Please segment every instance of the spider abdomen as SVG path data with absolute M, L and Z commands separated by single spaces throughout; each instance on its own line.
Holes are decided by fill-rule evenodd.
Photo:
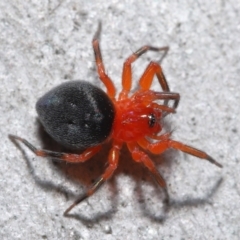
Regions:
M 36 108 L 39 118 L 47 133 L 56 141 L 66 147 L 77 149 L 82 149 L 100 144 L 105 140 L 106 140 L 111 132 L 115 113 L 114 106 L 113 104 L 105 92 L 89 83 L 84 81 L 70 81 L 62 84 L 52 89 L 39 99 L 36 104 Z

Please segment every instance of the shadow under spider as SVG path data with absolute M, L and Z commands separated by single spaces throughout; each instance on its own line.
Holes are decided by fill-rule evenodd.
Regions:
M 138 195 L 140 208 L 144 216 L 148 217 L 152 220 L 156 222 L 162 223 L 166 220 L 168 211 L 172 208 L 178 209 L 184 206 L 195 207 L 200 205 L 209 204 L 209 200 L 216 192 L 222 182 L 222 178 L 218 180 L 208 193 L 204 196 L 200 198 L 186 198 L 182 200 L 173 200 L 170 195 L 170 204 L 164 203 L 160 214 L 156 215 L 146 203 L 143 194 L 141 183 L 146 173 L 147 175 L 147 169 L 140 164 L 133 161 L 131 156 L 126 147 L 123 147 L 120 158 L 119 166 L 114 175 L 109 181 L 112 191 L 110 209 L 102 213 L 97 213 L 88 218 L 83 213 L 70 213 L 65 217 L 76 219 L 86 225 L 98 223 L 99 221 L 104 220 L 111 219 L 112 215 L 117 211 L 118 202 L 117 195 L 117 188 L 114 176 L 118 175 L 121 173 L 125 173 L 133 178 L 136 183 L 136 191 Z M 51 166 L 51 162 L 57 167 L 60 174 L 70 177 L 72 182 L 84 182 L 85 186 L 90 184 L 104 171 L 110 146 L 107 143 L 107 147 L 103 147 L 102 151 L 92 158 L 84 163 L 74 164 L 67 164 L 64 162 L 48 161 Z M 10 139 L 21 152 L 26 162 L 29 171 L 37 185 L 48 191 L 54 191 L 63 194 L 68 201 L 69 197 L 72 201 L 80 196 L 73 191 L 69 190 L 64 186 L 59 184 L 55 184 L 51 181 L 41 179 L 35 172 L 34 166 L 25 151 L 17 141 Z M 45 132 L 39 124 L 39 136 L 42 141 L 44 148 L 49 150 L 58 151 L 62 150 Z M 158 156 L 151 156 L 157 166 L 161 164 L 169 169 L 171 164 L 172 164 L 173 154 L 177 154 L 177 152 L 171 151 Z M 157 191 L 156 195 L 160 195 L 159 199 L 160 201 L 166 199 L 160 187 L 155 184 L 153 180 L 150 177 L 143 180 L 151 182 L 154 186 L 156 192 Z M 69 152 L 69 150 L 64 150 L 64 152 Z
M 100 174 L 95 172 L 100 172 L 98 168 L 96 168 L 96 161 L 98 162 L 97 166 L 99 165 L 103 165 L 102 167 L 104 170 L 104 165 L 103 161 L 107 158 L 100 153 L 85 163 L 73 164 L 66 164 L 66 162 L 59 161 L 55 159 L 51 160 L 52 159 L 44 159 L 49 162 L 49 167 L 53 167 L 53 163 L 57 167 L 57 171 L 66 178 L 66 176 L 70 178 L 72 182 L 77 183 L 81 182 L 86 182 L 90 183 L 94 181 Z M 63 185 L 59 184 L 54 184 L 53 180 L 43 180 L 40 175 L 36 173 L 33 162 L 30 158 L 28 152 L 30 151 L 25 151 L 25 148 L 16 140 L 10 138 L 11 142 L 19 149 L 26 163 L 29 172 L 36 184 L 46 191 L 56 192 L 64 195 L 67 200 L 70 199 L 73 201 L 81 195 L 74 192 L 68 189 Z M 109 209 L 103 213 L 99 213 L 95 214 L 89 218 L 81 214 L 69 214 L 68 217 L 72 217 L 76 219 L 81 221 L 83 224 L 87 225 L 99 222 L 101 220 L 106 219 L 110 219 L 112 215 L 116 212 L 117 200 L 115 196 L 117 196 L 116 192 L 116 187 L 115 182 L 113 177 L 110 182 L 112 191 L 111 202 Z M 43 141 L 44 145 L 50 146 L 50 150 L 54 150 L 51 148 L 59 148 L 59 146 L 55 144 L 53 140 L 48 137 L 46 133 L 42 133 L 40 128 L 40 135 L 43 135 L 39 138 Z M 76 177 L 74 172 L 80 172 L 80 174 Z M 66 208 L 71 204 L 70 200 Z M 80 176 L 84 174 L 84 177 Z M 102 160 L 99 162 L 100 158 Z M 49 149 L 49 147 L 45 149 Z M 97 169 L 97 171 L 93 170 Z M 63 212 L 60 213 L 63 214 Z
M 162 208 L 164 210 L 158 214 L 151 209 L 150 205 L 145 202 L 146 198 L 143 193 L 142 187 L 140 183 L 137 183 L 137 187 L 136 191 L 137 191 L 140 204 L 140 207 L 144 217 L 145 216 L 146 216 L 155 222 L 164 223 L 164 222 L 167 218 L 167 213 L 172 209 L 179 209 L 183 207 L 196 207 L 208 204 L 212 204 L 210 200 L 216 193 L 223 181 L 223 179 L 221 176 L 214 184 L 202 197 L 192 198 L 194 197 L 186 197 L 182 199 L 173 199 L 170 194 L 170 199 L 169 203 L 165 203 Z M 162 192 L 161 189 L 155 195 L 155 196 L 160 195 L 159 199 L 163 199 L 163 190 Z M 155 191 L 159 190 L 157 187 L 156 187 Z

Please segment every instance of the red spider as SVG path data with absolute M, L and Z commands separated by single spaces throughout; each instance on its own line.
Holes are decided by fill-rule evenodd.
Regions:
M 112 140 L 112 147 L 109 154 L 108 161 L 108 166 L 105 171 L 93 185 L 64 212 L 66 216 L 72 208 L 85 199 L 93 194 L 103 183 L 111 177 L 118 166 L 119 155 L 123 144 L 126 143 L 134 161 L 141 163 L 146 167 L 157 182 L 164 190 L 166 194 L 167 202 L 169 199 L 166 183 L 153 162 L 146 153 L 146 150 L 154 154 L 160 154 L 171 148 L 181 151 L 199 158 L 204 159 L 220 167 L 223 166 L 206 153 L 200 150 L 171 139 L 171 133 L 161 133 L 162 128 L 161 121 L 168 113 L 174 113 L 178 105 L 180 97 L 178 93 L 171 92 L 160 65 L 156 62 L 150 62 L 139 81 L 139 89 L 129 97 L 132 83 L 132 73 L 131 64 L 139 57 L 147 51 L 168 51 L 168 47 L 159 48 L 150 46 L 144 46 L 128 57 L 123 66 L 122 81 L 122 89 L 117 100 L 114 84 L 106 73 L 102 59 L 99 44 L 99 39 L 101 28 L 100 23 L 98 29 L 92 41 L 96 62 L 97 69 L 99 77 L 107 89 L 107 94 L 100 89 L 84 81 L 73 81 L 65 83 L 55 88 L 39 99 L 36 106 L 39 118 L 46 130 L 52 138 L 61 144 L 68 147 L 78 149 L 87 149 L 81 154 L 71 154 L 55 152 L 35 148 L 34 146 L 24 139 L 10 134 L 11 139 L 15 139 L 20 141 L 33 151 L 37 156 L 58 158 L 67 162 L 76 163 L 83 162 L 89 159 L 101 149 L 101 145 L 107 141 Z M 150 90 L 153 79 L 156 75 L 164 92 L 158 92 Z M 173 100 L 173 106 L 168 106 L 169 100 Z M 163 104 L 159 104 L 159 100 L 164 100 Z

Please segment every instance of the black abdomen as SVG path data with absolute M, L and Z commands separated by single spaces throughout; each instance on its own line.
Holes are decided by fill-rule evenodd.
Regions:
M 54 88 L 39 99 L 35 106 L 40 120 L 45 129 L 50 136 L 59 143 L 70 148 L 81 149 L 97 145 L 103 142 L 109 135 L 112 129 L 115 113 L 113 104 L 105 92 L 89 83 L 84 81 L 70 81 L 62 84 Z

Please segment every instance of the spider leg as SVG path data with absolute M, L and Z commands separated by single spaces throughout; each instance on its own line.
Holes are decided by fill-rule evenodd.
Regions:
M 165 105 L 160 105 L 156 103 L 151 103 L 151 107 L 155 108 L 153 109 L 158 109 L 163 112 L 165 112 L 165 115 L 171 113 L 176 113 L 175 109 L 167 106 Z
M 162 189 L 163 187 L 164 192 L 166 196 L 166 201 L 168 204 L 169 200 L 169 196 L 166 183 L 164 179 L 159 172 L 153 162 L 148 156 L 147 154 L 139 149 L 136 143 L 127 143 L 128 148 L 131 153 L 132 157 L 136 162 L 140 162 L 150 171 L 151 175 L 153 178 Z
M 155 75 L 156 75 L 162 87 L 164 92 L 170 92 L 170 90 L 167 82 L 162 70 L 161 66 L 156 62 L 150 62 L 143 74 L 139 81 L 140 89 L 141 90 L 149 90 L 150 86 L 151 87 L 154 76 Z M 164 105 L 168 106 L 168 101 L 170 100 L 165 100 L 164 103 Z M 178 101 L 175 101 L 174 106 L 176 108 L 178 104 L 179 98 Z M 165 116 L 167 115 L 166 113 Z
M 177 141 L 173 140 L 169 138 L 169 134 L 163 134 L 161 140 L 161 136 L 159 136 L 158 140 L 160 141 L 155 143 L 150 143 L 149 141 L 145 139 L 140 139 L 142 140 L 138 141 L 139 145 L 145 149 L 146 149 L 155 154 L 160 154 L 170 148 L 176 149 L 196 157 L 202 159 L 206 160 L 213 164 L 214 164 L 219 167 L 222 168 L 223 166 L 215 160 L 209 155 L 205 152 L 190 146 Z
M 150 62 L 143 74 L 141 78 L 140 79 L 139 83 L 141 90 L 146 90 L 150 89 L 153 79 L 155 73 L 162 87 L 163 91 L 168 92 L 170 91 L 168 84 L 164 75 L 161 66 L 160 67 L 159 63 L 155 62 L 151 61 L 153 62 Z
M 108 94 L 110 98 L 114 99 L 116 92 L 115 87 L 112 81 L 108 76 L 105 71 L 105 70 L 101 54 L 99 43 L 101 28 L 101 22 L 99 22 L 98 28 L 93 38 L 92 43 L 94 51 L 96 63 L 98 74 L 100 79 L 106 87 L 107 89 L 107 94 Z
M 174 101 L 172 109 L 174 110 L 176 109 L 178 105 L 180 100 L 180 96 L 178 93 L 170 92 L 157 92 L 149 90 L 147 91 L 142 92 L 140 91 L 136 92 L 133 96 L 136 100 L 138 100 L 142 102 L 146 102 L 148 104 L 154 101 L 159 100 L 163 100 L 167 101 L 172 100 Z M 168 106 L 164 105 L 160 105 L 158 106 L 165 107 L 169 108 Z
M 169 49 L 169 47 L 163 47 L 159 48 L 151 46 L 146 45 L 137 50 L 136 52 L 129 56 L 125 62 L 124 61 L 122 76 L 122 83 L 123 89 L 120 94 L 118 99 L 122 99 L 127 97 L 130 90 L 131 90 L 132 80 L 132 71 L 131 64 L 138 59 L 141 55 L 150 50 L 151 51 L 163 51 L 165 52 L 162 57 L 160 61 L 164 58 L 167 53 Z M 160 75 L 157 75 L 159 81 L 164 91 L 169 91 L 169 88 L 166 80 L 162 73 L 160 77 Z
M 111 177 L 113 173 L 116 169 L 118 165 L 119 153 L 121 146 L 119 145 L 113 145 L 112 149 L 110 151 L 108 159 L 108 166 L 105 170 L 104 172 L 99 179 L 97 179 L 93 185 L 81 196 L 76 200 L 74 202 L 70 207 L 68 207 L 64 213 L 64 217 L 65 216 L 78 204 L 96 192 L 103 184 L 106 181 Z
M 36 156 L 45 157 L 50 157 L 54 158 L 68 162 L 74 163 L 78 163 L 83 162 L 89 159 L 93 156 L 98 152 L 100 151 L 101 147 L 102 146 L 97 146 L 91 147 L 87 149 L 81 154 L 72 154 L 57 152 L 50 151 L 42 149 L 38 149 L 29 142 L 26 140 L 17 136 L 11 135 L 9 135 L 9 138 L 14 141 L 17 140 L 21 142 L 29 148 Z

